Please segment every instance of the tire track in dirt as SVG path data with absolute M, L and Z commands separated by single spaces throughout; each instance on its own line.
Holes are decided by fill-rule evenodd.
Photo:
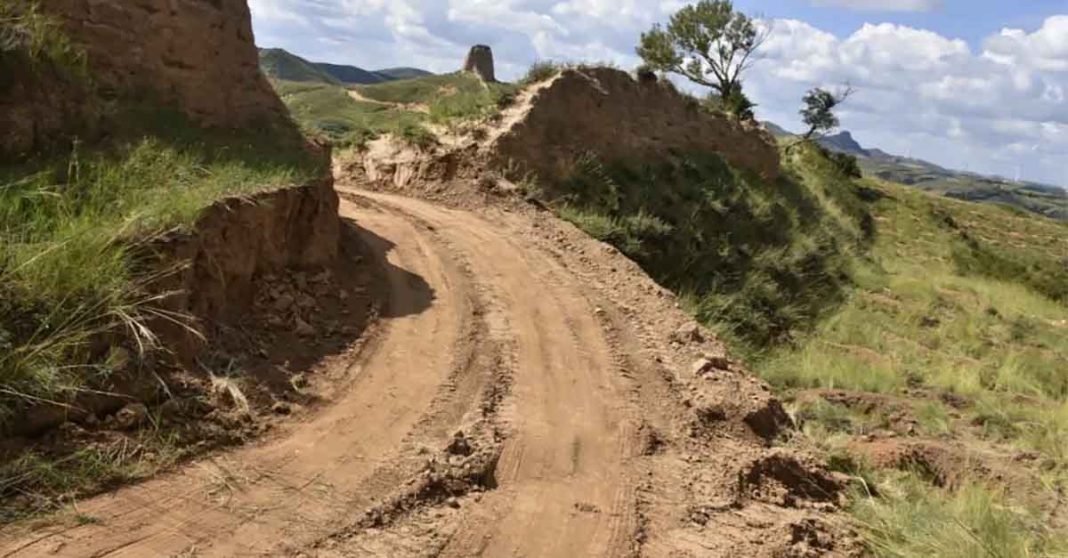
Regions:
M 8 528 L 0 531 L 0 556 L 164 556 L 182 554 L 201 556 L 270 555 L 293 552 L 346 524 L 363 505 L 378 496 L 368 478 L 403 462 L 413 431 L 441 406 L 443 392 L 477 392 L 479 387 L 456 375 L 470 359 L 471 335 L 478 335 L 471 316 L 477 297 L 464 270 L 414 224 L 372 211 L 359 211 L 360 239 L 388 271 L 389 301 L 381 331 L 365 352 L 325 373 L 353 379 L 321 414 L 264 443 L 188 465 L 178 472 L 77 504 L 78 516 L 92 518 L 92 523 Z M 386 239 L 403 239 L 396 246 Z M 440 426 L 441 433 L 453 426 Z
M 469 213 L 441 209 L 420 201 L 388 195 L 361 193 L 385 207 L 430 224 L 470 261 L 472 275 L 486 286 L 504 310 L 514 336 L 517 363 L 512 394 L 499 414 L 510 430 L 496 470 L 497 489 L 463 511 L 446 530 L 451 538 L 440 552 L 441 556 L 620 556 L 632 553 L 637 525 L 630 460 L 637 452 L 636 421 L 627 399 L 628 386 L 597 317 L 597 310 L 583 297 L 571 274 L 542 254 L 531 252 L 514 243 L 489 223 Z

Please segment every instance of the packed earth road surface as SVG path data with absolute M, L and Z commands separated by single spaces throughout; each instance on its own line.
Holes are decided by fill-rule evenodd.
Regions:
M 837 513 L 841 481 L 795 448 L 773 447 L 789 435 L 789 419 L 764 385 L 727 357 L 721 344 L 678 309 L 675 299 L 616 251 L 536 208 L 480 207 L 450 209 L 427 201 L 340 185 L 341 216 L 380 275 L 381 318 L 345 356 L 323 364 L 317 372 L 334 383 L 317 412 L 282 427 L 256 444 L 200 459 L 166 475 L 77 503 L 73 516 L 0 528 L 0 556 L 527 556 L 816 556 L 853 554 L 853 544 Z

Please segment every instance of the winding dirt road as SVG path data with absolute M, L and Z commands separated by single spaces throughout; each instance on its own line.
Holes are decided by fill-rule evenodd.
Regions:
M 328 373 L 345 380 L 320 412 L 258 444 L 196 462 L 177 472 L 77 504 L 80 521 L 0 529 L 0 556 L 498 556 L 775 555 L 799 544 L 796 526 L 811 520 L 807 511 L 769 501 L 744 498 L 737 479 L 767 457 L 766 442 L 739 426 L 746 415 L 723 414 L 722 424 L 702 430 L 689 406 L 693 392 L 670 370 L 688 367 L 695 349 L 668 343 L 668 332 L 685 318 L 662 292 L 617 254 L 560 225 L 496 210 L 482 215 L 392 195 L 343 189 L 342 216 L 357 223 L 359 238 L 385 273 L 389 289 L 387 312 L 366 343 Z M 759 385 L 744 382 L 724 397 L 758 400 Z M 644 321 L 632 318 L 638 312 L 658 314 Z

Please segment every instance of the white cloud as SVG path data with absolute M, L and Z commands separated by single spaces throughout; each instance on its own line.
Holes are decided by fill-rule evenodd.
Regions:
M 746 80 L 746 89 L 758 106 L 758 116 L 798 129 L 799 100 L 807 88 L 851 83 L 859 90 L 842 112 L 842 123 L 867 145 L 929 159 L 940 164 L 984 172 L 1012 174 L 1019 163 L 1029 178 L 1068 184 L 1068 71 L 1068 15 L 1050 17 L 1036 30 L 1004 29 L 976 46 L 931 31 L 886 23 L 864 25 L 848 36 L 839 37 L 796 19 L 761 23 L 773 27 L 762 58 Z M 639 34 L 680 7 L 680 0 L 250 0 L 258 42 L 264 46 L 281 46 L 313 59 L 375 68 L 404 65 L 443 72 L 457 69 L 471 44 L 484 43 L 493 46 L 500 76 L 507 80 L 518 77 L 532 61 L 548 59 L 615 63 L 626 68 L 639 63 L 633 51 Z M 835 4 L 859 9 L 876 5 L 885 10 L 929 10 L 939 4 L 928 0 L 880 1 L 833 0 Z
M 1048 18 L 1039 30 L 1031 34 L 1019 29 L 1004 29 L 998 34 L 988 39 L 984 46 L 985 50 L 984 54 L 988 59 L 1004 64 L 1021 64 L 1041 70 L 1063 72 L 1068 71 L 1068 14 Z
M 769 118 L 797 128 L 801 127 L 794 108 L 806 88 L 849 82 L 859 90 L 843 112 L 842 121 L 863 143 L 926 158 L 945 165 L 1007 175 L 1019 164 L 1030 178 L 1068 184 L 1068 171 L 1062 161 L 1068 156 L 1068 140 L 1063 131 L 1068 125 L 1067 74 L 1058 70 L 1062 37 L 1060 27 L 1068 18 L 1050 18 L 1035 32 L 1004 32 L 985 42 L 982 53 L 974 53 L 964 41 L 947 38 L 932 32 L 892 24 L 866 25 L 842 40 L 801 21 L 775 21 L 762 63 L 754 69 L 747 88 Z

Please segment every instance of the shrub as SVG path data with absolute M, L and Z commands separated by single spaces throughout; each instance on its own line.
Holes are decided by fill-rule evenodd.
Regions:
M 530 67 L 524 77 L 519 80 L 518 84 L 523 87 L 546 81 L 553 78 L 561 71 L 562 67 L 560 64 L 550 61 L 536 61 Z

